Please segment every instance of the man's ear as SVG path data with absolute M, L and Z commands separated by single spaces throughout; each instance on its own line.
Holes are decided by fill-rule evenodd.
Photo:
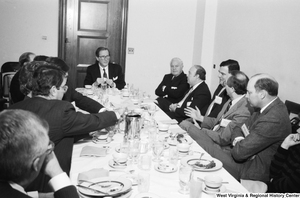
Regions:
M 57 88 L 54 86 L 52 86 L 50 90 L 50 96 L 56 96 Z
M 32 164 L 32 168 L 35 172 L 39 172 L 41 164 L 40 166 L 40 159 L 41 161 L 40 157 L 38 157 L 34 159 Z

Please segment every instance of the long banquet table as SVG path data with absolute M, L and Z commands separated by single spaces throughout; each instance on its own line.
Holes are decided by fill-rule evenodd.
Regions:
M 115 149 L 123 140 L 124 133 L 116 133 L 112 139 L 114 140 L 107 144 L 94 144 L 91 139 L 83 139 L 74 144 L 73 151 L 70 175 L 71 180 L 74 185 L 78 184 L 77 180 L 78 174 L 96 168 L 103 168 L 109 170 L 114 169 L 108 165 L 109 162 L 112 158 L 112 153 L 116 152 Z M 171 197 L 176 198 L 180 198 L 189 197 L 189 195 L 184 195 L 178 192 L 180 188 L 179 183 L 179 175 L 178 171 L 171 173 L 165 173 L 159 172 L 154 169 L 155 162 L 152 162 L 151 169 L 149 170 L 150 176 L 150 185 L 149 192 L 154 194 L 161 198 L 167 198 Z M 215 174 L 221 176 L 224 181 L 228 182 L 227 184 L 223 184 L 225 187 L 225 193 L 247 193 L 248 191 L 236 180 L 223 168 L 212 172 L 204 172 L 196 171 L 197 176 L 201 178 L 209 174 Z M 81 149 L 87 145 L 97 147 L 109 146 L 109 150 L 107 155 L 103 157 L 80 157 Z M 129 108 L 133 109 L 139 107 L 139 105 L 133 105 L 130 98 L 126 97 L 123 98 L 121 94 L 114 94 L 108 96 L 110 104 L 119 105 L 125 105 Z M 210 155 L 200 147 L 194 140 L 190 148 L 192 155 L 199 156 L 201 152 L 204 152 L 206 157 Z M 170 119 L 162 110 L 158 109 L 154 116 L 155 120 L 159 123 Z M 137 174 L 141 171 L 136 164 L 131 164 L 123 170 L 135 170 L 133 174 Z M 176 124 L 171 124 L 169 130 L 170 131 L 174 132 L 183 130 Z M 137 186 L 132 186 L 132 193 L 130 197 L 134 197 L 139 194 Z M 202 197 L 210 197 L 213 196 L 202 192 Z M 168 149 L 165 149 L 163 156 L 168 156 Z M 147 131 L 141 131 L 141 136 L 147 135 Z M 118 175 L 124 175 L 124 172 L 120 171 Z M 113 176 L 118 172 L 110 172 Z M 97 99 L 97 97 L 90 95 L 91 98 Z M 179 158 L 177 165 L 180 166 L 180 160 Z M 152 154 L 149 150 L 148 154 L 152 156 Z M 163 131 L 158 135 L 163 135 Z M 148 101 L 149 104 L 154 102 Z M 147 104 L 147 101 L 143 102 Z

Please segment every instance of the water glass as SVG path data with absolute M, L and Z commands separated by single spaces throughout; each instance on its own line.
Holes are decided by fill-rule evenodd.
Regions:
M 130 142 L 129 155 L 130 159 L 131 159 L 133 164 L 137 164 L 139 155 L 140 154 L 139 151 L 139 141 L 137 140 L 132 140 L 134 141 Z
M 152 148 L 153 154 L 155 158 L 152 160 L 155 162 L 159 162 L 160 160 L 160 158 L 164 150 L 164 142 L 161 141 L 157 141 L 153 143 L 153 147 Z
M 149 191 L 150 183 L 150 173 L 146 172 L 141 172 L 139 173 L 138 174 L 138 190 L 140 193 L 147 192 Z
M 178 159 L 179 155 L 178 157 L 178 151 L 176 147 L 170 147 L 169 150 L 169 162 L 172 164 L 177 165 Z
M 145 170 L 150 170 L 151 168 L 151 156 L 149 155 L 142 155 L 140 158 L 139 167 L 140 169 Z
M 203 182 L 195 176 L 194 175 L 194 170 L 191 177 L 190 186 L 190 198 L 201 198 L 202 190 L 202 188 Z
M 190 190 L 189 186 L 190 184 L 191 175 L 192 171 L 192 167 L 188 165 L 181 165 L 179 171 L 179 180 L 180 188 L 179 192 L 183 194 L 189 194 Z

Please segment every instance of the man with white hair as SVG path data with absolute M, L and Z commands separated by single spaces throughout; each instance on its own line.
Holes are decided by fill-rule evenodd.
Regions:
M 156 87 L 155 94 L 159 97 L 156 99 L 159 107 L 165 112 L 169 110 L 169 106 L 173 103 L 176 103 L 180 101 L 184 96 L 184 95 L 189 88 L 189 85 L 187 81 L 187 77 L 185 73 L 183 71 L 183 63 L 181 59 L 176 57 L 171 60 L 170 65 L 170 69 L 171 73 L 165 75 L 162 81 L 157 88 Z

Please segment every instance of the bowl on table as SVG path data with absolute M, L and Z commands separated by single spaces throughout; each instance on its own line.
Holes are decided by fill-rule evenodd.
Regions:
M 219 192 L 222 185 L 222 183 L 223 179 L 220 176 L 216 175 L 206 175 L 204 178 L 205 190 L 208 191 L 215 192 Z
M 169 130 L 169 125 L 167 124 L 162 123 L 158 124 L 158 127 L 159 131 L 166 132 Z
M 177 144 L 177 149 L 179 153 L 186 154 L 189 152 L 190 146 L 188 143 L 181 143 Z

